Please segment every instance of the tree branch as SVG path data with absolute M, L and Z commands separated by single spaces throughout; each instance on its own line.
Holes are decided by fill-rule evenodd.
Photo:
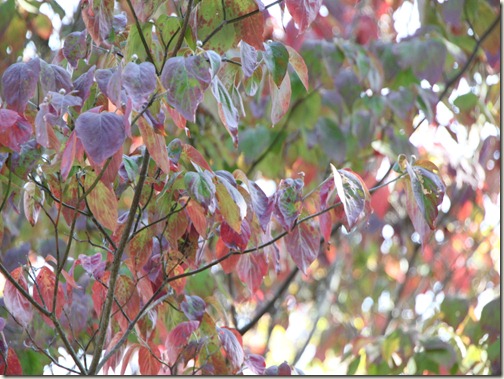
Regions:
M 192 10 L 193 2 L 193 0 L 189 0 L 187 8 L 182 27 L 180 31 L 180 34 L 171 57 L 175 57 L 182 45 L 188 25 L 189 21 L 190 14 Z

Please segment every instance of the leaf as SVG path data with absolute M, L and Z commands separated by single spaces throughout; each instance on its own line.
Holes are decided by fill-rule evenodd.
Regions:
M 55 273 L 45 266 L 40 269 L 40 270 L 36 278 L 36 285 L 33 291 L 33 299 L 52 313 L 54 304 L 53 300 L 56 300 L 55 313 L 56 317 L 59 319 L 63 310 L 63 303 L 65 298 L 63 290 L 60 282 L 57 290 L 56 297 L 54 297 L 55 292 L 56 278 Z M 53 325 L 52 321 L 45 316 L 43 316 L 44 319 L 49 326 Z
M 77 136 L 81 141 L 87 154 L 95 163 L 99 164 L 103 163 L 106 159 L 114 155 L 122 146 L 126 136 L 123 121 L 123 116 L 110 112 L 95 113 L 88 111 L 79 115 L 75 123 L 75 130 Z
M 222 8 L 223 1 L 219 0 L 204 0 L 199 6 L 197 13 L 197 18 L 196 22 L 198 39 L 204 41 L 219 25 L 223 21 L 224 15 Z M 236 44 L 239 40 L 236 35 L 235 29 L 235 25 L 224 25 L 220 31 L 209 39 L 206 45 L 208 49 L 214 50 L 220 54 L 223 54 Z M 228 18 L 232 18 L 231 12 L 234 16 L 234 10 L 231 10 L 231 7 L 235 8 L 240 6 L 237 0 L 234 5 L 228 1 L 224 1 L 226 8 L 226 15 Z
M 86 40 L 87 32 L 88 31 L 84 30 L 80 32 L 73 32 L 67 35 L 64 41 L 62 51 L 63 55 L 69 63 L 73 68 L 77 68 L 78 62 L 81 59 L 85 58 L 87 54 L 87 44 Z
M 184 177 L 184 183 L 188 192 L 191 196 L 196 201 L 206 209 L 209 207 L 212 202 L 214 195 L 216 190 L 214 185 L 209 177 L 210 176 L 208 172 L 203 173 L 195 172 L 187 172 Z
M 368 190 L 361 178 L 356 174 L 348 170 L 338 170 L 331 164 L 330 164 L 333 175 L 336 191 L 343 205 L 346 217 L 344 224 L 349 231 L 357 224 L 360 219 L 370 211 L 370 195 Z
M 51 91 L 56 93 L 63 89 L 67 93 L 71 92 L 73 88 L 73 85 L 70 74 L 64 69 L 61 67 L 53 64 L 49 64 L 42 60 L 40 60 L 40 80 L 43 94 L 46 94 Z
M 247 354 L 244 359 L 244 363 L 254 374 L 259 375 L 263 375 L 266 368 L 266 365 L 264 357 L 260 355 L 254 354 Z
M 320 234 L 318 230 L 310 224 L 306 222 L 304 222 L 294 227 L 292 231 L 287 234 L 284 238 L 287 249 L 294 262 L 301 271 L 305 274 L 307 269 L 310 265 L 318 256 L 320 244 Z
M 128 250 L 135 270 L 135 274 L 141 273 L 142 269 L 149 259 L 152 253 L 153 249 L 153 239 L 152 228 L 144 229 L 133 237 L 130 241 Z
M 210 84 L 211 80 L 210 67 L 205 58 L 201 55 L 186 57 L 175 57 L 167 60 L 161 76 L 161 81 L 164 87 L 167 91 L 167 101 L 171 105 L 189 121 L 195 122 L 195 113 L 198 106 L 203 99 L 204 92 Z
M 468 313 L 469 309 L 469 301 L 465 298 L 449 296 L 446 296 L 440 306 L 440 310 L 443 314 L 442 319 L 448 323 L 451 326 L 456 329 L 460 323 L 464 320 Z
M 222 327 L 222 328 L 216 327 L 219 339 L 226 354 L 227 359 L 228 359 L 231 366 L 231 374 L 236 374 L 241 367 L 244 361 L 244 353 L 242 345 L 240 341 L 241 339 L 241 337 L 237 331 L 228 328 Z M 236 332 L 240 336 L 240 340 L 237 337 Z
M 234 272 L 237 266 L 237 264 L 240 259 L 240 255 L 231 255 L 227 257 L 227 258 L 220 262 L 220 264 L 224 272 L 227 274 Z M 227 247 L 222 238 L 218 238 L 215 248 L 216 258 L 219 259 L 223 257 L 228 254 L 230 249 Z
M 161 363 L 156 356 L 159 355 L 159 351 L 158 347 L 151 343 L 149 345 L 149 349 L 143 346 L 139 347 L 138 354 L 139 370 L 141 375 L 157 375 L 161 368 Z
M 87 30 L 95 43 L 99 46 L 107 39 L 112 29 L 114 5 L 114 0 L 83 0 L 81 4 L 82 13 L 82 17 Z
M 165 14 L 160 14 L 155 21 L 156 27 L 156 32 L 160 38 L 163 44 L 167 45 L 170 40 L 181 27 L 181 19 L 173 16 L 169 16 Z
M 131 2 L 136 15 L 141 22 L 145 22 L 149 20 L 149 19 L 158 8 L 162 1 L 160 0 L 147 1 L 143 0 L 132 0 Z M 154 375 L 156 374 L 151 374 Z
M 501 300 L 499 296 L 486 304 L 483 308 L 481 312 L 480 321 L 481 327 L 484 332 L 489 333 L 489 338 L 492 343 L 497 337 L 498 339 L 500 334 L 501 318 Z
M 0 374 L 7 376 L 11 375 L 12 376 L 18 376 L 23 375 L 21 364 L 13 348 L 9 347 L 7 350 L 7 358 L 5 361 L 5 350 L 0 355 Z
M 84 103 L 87 100 L 91 92 L 91 87 L 94 82 L 94 75 L 96 67 L 94 64 L 88 71 L 84 73 L 80 76 L 74 81 L 74 89 L 75 95 L 80 97 Z
M 220 235 L 222 239 L 226 246 L 233 250 L 242 251 L 246 249 L 249 240 L 251 235 L 250 227 L 247 219 L 242 220 L 241 230 L 239 234 L 233 229 L 224 221 L 222 223 L 220 229 Z
M 77 148 L 77 144 L 81 144 L 80 140 L 77 140 L 76 132 L 74 130 L 68 138 L 67 142 L 65 146 L 62 154 L 61 167 L 61 171 L 62 181 L 64 182 L 66 181 L 71 170 L 73 166 L 73 164 L 76 154 Z
M 284 229 L 287 231 L 291 230 L 295 224 L 300 212 L 302 205 L 301 201 L 302 197 L 303 181 L 300 179 L 294 179 L 288 178 L 281 181 L 280 183 L 274 199 L 274 214 Z
M 268 265 L 265 254 L 264 252 L 252 252 L 254 253 L 244 254 L 239 256 L 239 260 L 236 267 L 236 271 L 241 281 L 246 284 L 249 291 L 253 294 L 259 289 L 268 270 Z
M 21 114 L 23 113 L 29 100 L 34 96 L 38 81 L 40 70 L 40 60 L 36 58 L 26 63 L 22 62 L 16 63 L 12 65 L 6 70 L 2 76 L 2 84 L 3 96 L 8 108 L 12 109 Z
M 147 148 L 153 159 L 159 167 L 164 173 L 169 174 L 170 172 L 170 164 L 167 151 L 166 146 L 165 138 L 161 135 L 156 133 L 155 132 L 151 124 L 144 117 L 140 117 L 137 124 L 138 126 L 144 142 Z
M 144 105 L 148 101 L 150 96 L 156 88 L 156 73 L 154 65 L 149 62 L 144 62 L 140 64 L 129 62 L 125 67 L 122 74 L 123 76 L 123 85 L 128 95 L 132 99 L 133 109 L 137 111 L 141 111 Z
M 291 87 L 290 78 L 288 74 L 286 74 L 279 88 L 277 88 L 273 83 L 270 76 L 270 87 L 272 99 L 271 112 L 271 121 L 273 124 L 277 124 L 287 112 L 289 108 L 291 96 Z
M 101 279 L 105 271 L 106 266 L 106 262 L 102 260 L 101 253 L 97 253 L 91 256 L 80 254 L 76 263 L 81 265 L 84 270 L 91 275 L 96 279 Z
M 286 0 L 286 5 L 289 12 L 297 25 L 300 34 L 304 33 L 305 31 L 316 18 L 319 12 L 320 8 L 322 4 L 322 0 Z
M 201 321 L 206 308 L 206 303 L 198 296 L 190 296 L 186 295 L 184 300 L 181 304 L 181 308 L 184 313 L 189 320 L 194 321 Z
M 241 233 L 241 221 L 246 217 L 247 207 L 242 195 L 238 192 L 239 191 L 226 181 L 219 178 L 215 185 L 216 191 L 215 193 L 219 209 L 224 219 L 237 233 Z
M 21 147 L 24 143 L 28 142 L 33 132 L 31 125 L 27 120 L 16 112 L 8 109 L 0 109 L 0 144 L 9 148 L 19 153 L 21 152 Z
M 252 46 L 242 40 L 240 43 L 241 68 L 243 72 L 245 78 L 248 78 L 252 76 L 258 65 L 257 60 L 258 54 L 256 49 Z
M 279 88 L 285 76 L 286 76 L 289 59 L 289 52 L 283 44 L 279 42 L 272 42 L 268 44 L 264 43 L 265 51 L 263 55 L 265 62 L 266 66 L 271 74 L 273 81 Z
M 234 24 L 237 38 L 244 41 L 258 50 L 264 50 L 263 42 L 263 38 L 265 22 L 263 14 L 258 12 Z M 261 3 L 258 1 L 250 0 L 246 1 L 241 0 L 240 4 L 243 4 L 235 16 L 237 17 L 255 11 L 257 8 L 257 3 Z M 233 4 L 237 2 L 233 0 Z
M 412 192 L 407 194 L 412 201 L 411 196 L 413 196 L 419 212 L 424 218 L 431 230 L 435 230 L 435 223 L 438 213 L 438 207 L 442 202 L 445 191 L 445 185 L 443 181 L 436 172 L 439 172 L 438 167 L 429 161 L 421 160 L 416 162 L 412 165 L 407 162 L 406 167 L 410 180 Z M 413 209 L 408 211 L 410 218 L 414 216 L 415 210 Z
M 189 217 L 194 227 L 198 233 L 202 236 L 206 236 L 207 230 L 207 220 L 205 210 L 199 203 L 190 201 L 187 205 L 186 210 Z M 185 226 L 187 229 L 187 222 Z
M 23 187 L 24 191 L 23 196 L 23 204 L 25 216 L 28 221 L 32 227 L 36 224 L 44 201 L 44 193 L 40 189 L 33 181 L 28 181 Z
M 212 92 L 214 96 L 217 101 L 218 107 L 218 113 L 221 120 L 224 125 L 228 131 L 233 140 L 235 148 L 238 146 L 238 122 L 239 118 L 238 111 L 234 105 L 232 101 L 231 97 L 221 81 L 216 75 L 212 81 Z
M 193 164 L 193 165 L 197 165 L 198 167 L 209 171 L 209 172 L 213 172 L 211 168 L 205 159 L 198 150 L 197 150 L 192 146 L 189 144 L 183 144 L 183 151 L 182 156 L 185 158 L 190 160 Z
M 166 343 L 168 350 L 169 361 L 173 364 L 176 360 L 180 353 L 183 349 L 189 342 L 191 335 L 197 330 L 200 323 L 197 321 L 184 321 L 175 327 L 168 335 L 166 339 Z
M 116 284 L 114 295 L 116 301 L 113 305 L 113 314 L 123 332 L 127 330 L 129 323 L 128 319 L 133 320 L 138 314 L 140 307 L 140 300 L 137 289 L 137 284 L 130 277 L 123 275 L 119 275 Z M 121 307 L 122 311 L 118 308 Z
M 9 280 L 6 280 L 3 295 L 5 306 L 7 309 L 23 327 L 27 327 L 30 325 L 33 315 L 32 305 L 30 303 Z M 18 267 L 10 273 L 14 280 L 28 293 L 28 284 L 23 274 L 23 267 Z
M 179 138 L 175 138 L 169 143 L 167 148 L 169 160 L 175 164 L 178 164 L 181 155 L 183 150 L 183 146 L 181 141 Z
M 118 204 L 117 199 L 113 190 L 105 185 L 102 181 L 98 181 L 95 187 L 87 197 L 88 204 L 91 211 L 100 224 L 112 231 L 116 230 L 118 215 Z M 96 175 L 92 172 L 87 172 L 85 179 L 85 187 L 87 191 L 96 180 Z
M 254 182 L 250 181 L 248 184 L 249 194 L 250 192 L 252 202 L 252 206 L 258 218 L 261 229 L 265 232 L 270 221 L 271 217 L 274 207 L 274 203 L 272 198 L 268 198 L 261 188 Z
M 303 85 L 307 91 L 309 90 L 308 69 L 304 60 L 300 54 L 296 50 L 291 47 L 286 45 L 286 49 L 288 50 L 289 56 L 289 62 L 292 67 L 300 79 Z

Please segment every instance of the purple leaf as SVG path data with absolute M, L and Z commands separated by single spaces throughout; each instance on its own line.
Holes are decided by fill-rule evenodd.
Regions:
M 77 136 L 81 141 L 86 152 L 96 164 L 100 164 L 106 159 L 115 154 L 122 146 L 125 139 L 125 133 L 123 121 L 123 116 L 110 112 L 103 112 L 98 114 L 90 111 L 87 111 L 79 116 L 75 123 L 75 129 Z
M 100 69 L 96 70 L 95 74 L 95 78 L 98 84 L 100 91 L 108 97 L 117 107 L 121 107 L 121 99 L 122 101 L 125 94 L 122 90 L 122 73 L 119 65 L 119 69 Z M 124 98 L 124 99 L 126 103 L 126 98 Z
M 238 371 L 241 367 L 244 361 L 244 353 L 243 348 L 233 331 L 227 328 L 223 327 L 224 328 L 216 327 L 217 331 L 221 344 L 227 355 L 227 357 L 232 368 L 232 372 Z
M 241 67 L 245 78 L 251 77 L 253 73 L 257 67 L 257 55 L 258 57 L 257 51 L 254 47 L 248 44 L 242 40 L 240 43 L 240 47 Z
M 179 324 L 169 333 L 167 338 L 166 343 L 168 350 L 169 361 L 174 364 L 179 355 L 188 344 L 192 333 L 198 329 L 199 323 L 198 321 L 186 321 Z
M 302 272 L 306 274 L 306 270 L 317 257 L 319 252 L 320 242 L 320 234 L 318 230 L 310 224 L 306 222 L 303 222 L 298 225 L 288 234 L 284 238 L 287 250 L 295 263 Z
M 249 192 L 251 196 L 252 201 L 252 205 L 257 216 L 259 220 L 259 223 L 263 231 L 266 232 L 267 226 L 269 224 L 274 207 L 274 203 L 272 198 L 268 198 L 261 188 L 254 182 L 249 181 Z
M 40 60 L 35 58 L 26 63 L 21 62 L 11 65 L 3 74 L 2 79 L 3 97 L 9 108 L 14 110 L 21 114 L 23 113 L 30 98 L 34 96 L 40 72 Z
M 50 105 L 56 110 L 58 115 L 61 116 L 66 113 L 69 107 L 76 107 L 82 105 L 82 100 L 80 97 L 69 94 L 62 94 L 55 92 L 50 91 L 47 95 Z
M 29 140 L 32 134 L 32 127 L 27 120 L 16 112 L 8 109 L 0 109 L 0 145 L 8 147 L 17 152 L 21 152 L 21 146 Z
M 200 297 L 196 296 L 189 296 L 185 295 L 185 299 L 181 304 L 181 308 L 184 313 L 189 320 L 194 321 L 201 321 L 206 308 L 206 304 Z
M 106 40 L 109 35 L 112 28 L 113 21 L 114 1 L 112 0 L 103 0 L 99 1 L 93 0 L 83 0 L 81 3 L 82 17 L 87 30 L 96 44 L 100 46 L 104 40 Z
M 254 374 L 259 375 L 263 375 L 266 367 L 265 361 L 264 357 L 256 354 L 249 354 L 245 356 L 244 361 L 245 364 Z
M 154 65 L 149 62 L 145 62 L 138 64 L 131 62 L 126 65 L 123 71 L 123 84 L 127 94 L 131 97 L 133 105 L 133 109 L 137 111 L 141 110 L 144 104 L 148 101 L 149 97 L 156 87 L 156 74 Z
M 302 204 L 301 201 L 302 197 L 303 181 L 300 179 L 295 179 L 288 178 L 281 181 L 278 189 L 275 195 L 274 204 L 274 214 L 284 229 L 290 231 L 295 224 L 300 212 Z
M 194 122 L 196 109 L 203 99 L 204 92 L 208 87 L 211 81 L 210 67 L 205 58 L 201 55 L 186 57 L 176 57 L 168 59 L 161 75 L 161 81 L 166 90 L 168 91 L 167 96 L 168 103 L 172 106 L 188 120 Z
M 255 252 L 253 253 L 241 255 L 236 268 L 238 276 L 242 282 L 246 284 L 251 293 L 255 293 L 262 283 L 264 277 L 267 273 L 268 267 L 265 254 L 264 252 Z
M 87 32 L 88 31 L 84 30 L 81 32 L 72 32 L 66 37 L 64 42 L 62 51 L 63 55 L 67 60 L 72 67 L 77 69 L 78 61 L 79 60 L 86 57 L 87 51 L 87 44 L 86 40 Z
M 94 82 L 93 77 L 94 79 L 94 74 L 96 67 L 94 64 L 89 70 L 77 78 L 74 82 L 74 90 L 76 91 L 75 95 L 80 97 L 84 103 L 90 95 L 90 89 Z
M 76 262 L 76 265 L 80 263 L 84 270 L 98 279 L 101 278 L 105 271 L 106 262 L 102 260 L 102 257 L 100 253 L 97 253 L 91 256 L 88 256 L 81 254 Z
M 40 73 L 40 78 L 42 90 L 43 94 L 47 94 L 50 91 L 59 92 L 62 88 L 68 94 L 73 88 L 70 74 L 66 70 L 59 66 L 53 64 L 49 64 L 41 60 L 40 65 L 41 70 Z

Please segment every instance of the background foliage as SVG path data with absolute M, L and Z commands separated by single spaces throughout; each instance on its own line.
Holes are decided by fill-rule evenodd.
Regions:
M 238 0 L 138 1 L 83 0 L 72 10 L 69 2 L 22 0 L 0 1 L 0 72 L 3 78 L 0 117 L 0 238 L 2 286 L 0 373 L 36 374 L 53 372 L 171 374 L 217 373 L 462 374 L 501 373 L 500 334 L 500 5 L 498 1 L 287 0 L 283 1 Z

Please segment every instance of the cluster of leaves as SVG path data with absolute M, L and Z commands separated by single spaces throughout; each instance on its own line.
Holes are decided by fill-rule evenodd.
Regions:
M 327 26 L 342 27 L 345 15 L 333 1 L 323 3 L 330 16 L 321 18 L 322 1 L 276 1 L 266 6 L 257 0 L 210 0 L 173 2 L 128 0 L 117 5 L 113 0 L 83 0 L 80 9 L 85 29 L 69 33 L 51 63 L 37 57 L 10 65 L 2 74 L 2 108 L 0 114 L 1 210 L 6 219 L 0 218 L 0 240 L 5 247 L 22 238 L 17 224 L 28 222 L 32 231 L 51 235 L 49 247 L 25 254 L 20 248 L 4 255 L 0 270 L 7 280 L 3 294 L 4 304 L 16 336 L 57 367 L 56 347 L 63 346 L 73 361 L 69 371 L 88 374 L 113 371 L 124 373 L 136 353 L 140 374 L 235 374 L 248 370 L 257 374 L 283 375 L 298 372 L 290 362 L 267 367 L 263 351 L 254 351 L 241 338 L 282 295 L 298 271 L 310 275 L 326 263 L 334 267 L 335 232 L 342 224 L 348 233 L 393 213 L 385 196 L 397 196 L 419 237 L 413 258 L 421 245 L 428 260 L 429 244 L 447 188 L 442 178 L 449 171 L 427 159 L 415 160 L 418 153 L 408 141 L 418 111 L 431 123 L 436 123 L 436 106 L 447 94 L 436 95 L 433 86 L 471 60 L 443 32 L 426 30 L 398 43 L 380 41 L 374 20 L 363 14 L 353 15 L 357 29 L 335 39 L 324 34 Z M 408 333 L 396 329 L 383 340 L 379 374 L 393 367 L 399 374 L 416 349 L 413 342 L 399 365 L 394 360 Z M 31 357 L 20 345 L 5 342 L 2 347 L 4 373 L 19 374 Z M 269 304 L 257 311 L 258 316 L 240 325 L 236 313 L 239 303 L 256 302 L 272 291 L 275 278 L 283 282 Z M 270 8 L 278 5 L 292 16 L 284 39 L 274 38 Z M 251 178 L 255 170 L 274 178 L 284 177 L 272 194 L 267 195 L 259 180 Z M 463 332 L 477 344 L 494 320 L 481 317 L 481 331 Z M 361 342 L 354 342 L 350 374 L 362 365 Z M 422 345 L 425 352 L 441 349 L 436 334 Z M 373 184 L 379 165 L 389 161 L 387 176 Z M 415 372 L 439 372 L 439 366 L 426 363 Z M 352 280 L 362 289 L 370 283 L 356 275 Z M 465 8 L 468 17 L 476 17 L 480 9 Z M 456 107 L 472 110 L 459 96 Z M 441 9 L 453 23 L 453 9 Z M 389 183 L 400 182 L 391 195 Z M 489 39 L 476 41 L 476 50 L 485 43 Z M 458 373 L 461 365 L 445 368 Z M 337 241 L 338 250 L 349 242 Z M 386 183 L 394 168 L 398 173 Z M 494 35 L 485 29 L 476 34 Z M 382 14 L 395 10 L 379 8 Z

